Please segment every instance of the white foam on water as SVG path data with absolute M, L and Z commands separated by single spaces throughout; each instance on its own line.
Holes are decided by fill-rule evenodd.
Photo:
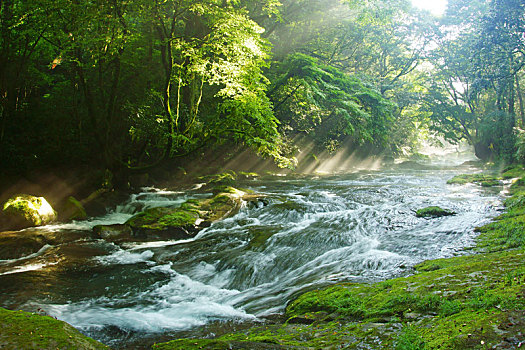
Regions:
M 31 259 L 39 256 L 46 252 L 46 251 L 53 246 L 46 244 L 41 249 L 36 252 L 20 258 L 14 259 L 0 260 L 1 265 L 2 264 L 9 264 Z
M 123 250 L 119 250 L 109 255 L 102 256 L 96 257 L 93 259 L 103 264 L 110 265 L 115 264 L 120 265 L 135 264 L 143 262 L 155 263 L 149 260 L 155 255 L 151 250 L 147 250 L 143 252 L 139 253 L 131 251 Z
M 101 328 L 111 325 L 127 330 L 156 333 L 168 330 L 185 330 L 208 323 L 212 320 L 227 319 L 234 319 L 255 320 L 256 317 L 224 301 L 225 298 L 240 293 L 235 290 L 228 290 L 205 284 L 173 271 L 170 264 L 153 267 L 151 270 L 170 273 L 172 277 L 169 282 L 153 289 L 133 296 L 127 295 L 121 300 L 111 299 L 104 297 L 97 299 L 74 303 L 64 304 L 45 305 L 41 307 L 51 315 L 67 322 L 78 328 L 84 329 Z M 130 303 L 136 304 L 130 307 Z M 120 303 L 124 307 L 119 307 Z
M 122 246 L 132 251 L 150 248 L 157 248 L 170 246 L 188 243 L 193 241 L 196 239 L 189 239 L 185 240 L 180 240 L 158 241 L 149 242 L 133 243 L 123 243 Z
M 31 271 L 36 271 L 44 268 L 50 266 L 55 265 L 58 263 L 56 262 L 54 263 L 37 263 L 19 266 L 16 266 L 14 269 L 10 270 L 0 273 L 0 275 L 6 275 L 20 273 Z
M 162 307 L 121 308 L 119 309 L 86 305 L 54 305 L 47 308 L 48 313 L 81 329 L 102 328 L 109 325 L 113 325 L 125 330 L 158 333 L 168 330 L 186 330 L 198 326 L 202 326 L 214 319 L 255 319 L 255 317 L 232 307 L 207 300 L 197 300 L 193 302 L 183 302 Z
M 142 194 L 148 194 L 152 192 L 159 195 L 179 195 L 184 194 L 184 192 L 178 191 L 172 191 L 165 189 L 159 189 L 155 187 L 142 187 L 143 192 L 139 193 Z
M 33 230 L 41 230 L 47 232 L 52 232 L 62 230 L 92 230 L 94 226 L 101 225 L 124 224 L 127 220 L 133 216 L 132 214 L 117 212 L 112 212 L 100 217 L 97 217 L 86 220 L 80 221 L 73 221 L 69 223 L 58 224 L 48 225 L 40 227 L 30 228 Z

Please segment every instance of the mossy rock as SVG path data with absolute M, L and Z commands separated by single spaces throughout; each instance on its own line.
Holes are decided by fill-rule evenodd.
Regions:
M 236 172 L 232 170 L 229 170 L 222 173 L 218 174 L 202 176 L 198 178 L 200 181 L 204 181 L 208 184 L 215 185 L 221 184 L 226 185 L 231 185 L 237 180 L 238 176 Z
M 430 218 L 436 218 L 440 217 L 447 216 L 455 215 L 456 213 L 452 211 L 441 208 L 437 206 L 431 206 L 421 209 L 417 210 L 416 215 L 417 217 Z
M 62 321 L 57 320 L 51 317 L 34 314 L 21 311 L 9 311 L 0 307 L 0 348 L 3 349 L 62 349 L 109 349 L 109 347 L 82 334 L 72 326 Z
M 263 201 L 262 196 L 246 192 L 230 187 L 219 186 L 220 192 L 208 199 L 190 199 L 177 208 L 167 207 L 161 207 L 151 208 L 137 214 L 121 225 L 96 226 L 93 231 L 96 238 L 101 238 L 113 242 L 140 241 L 150 241 L 168 239 L 186 239 L 194 237 L 201 230 L 214 222 L 236 214 L 245 202 L 258 202 Z
M 230 194 L 235 194 L 239 193 L 239 190 L 231 186 L 225 185 L 215 185 L 211 190 L 214 195 L 225 194 L 223 193 Z
M 498 180 L 485 180 L 487 181 L 482 181 L 478 183 L 483 187 L 491 187 L 500 186 L 501 184 L 502 183 Z
M 200 206 L 201 215 L 203 219 L 209 222 L 213 222 L 221 220 L 234 215 L 239 211 L 242 206 L 243 197 L 247 194 L 242 191 L 232 188 L 227 192 L 220 192 L 210 199 L 202 202 Z
M 198 214 L 179 208 L 173 208 L 159 207 L 148 209 L 134 216 L 125 223 L 133 228 L 140 227 L 152 229 L 163 229 L 168 226 L 185 226 L 194 225 L 198 217 Z
M 462 184 L 472 183 L 480 185 L 484 187 L 491 187 L 501 185 L 500 178 L 496 176 L 483 174 L 462 174 L 458 175 L 447 181 L 447 184 L 459 184 L 464 185 Z
M 12 196 L 4 205 L 3 208 L 3 212 L 11 221 L 13 226 L 17 228 L 21 228 L 35 226 L 40 226 L 48 224 L 56 220 L 57 218 L 57 213 L 51 206 L 44 197 L 40 197 L 24 194 Z
M 238 175 L 240 179 L 251 180 L 257 179 L 260 175 L 258 173 L 252 172 L 246 172 L 242 171 L 238 173 Z
M 130 218 L 125 224 L 130 227 L 134 235 L 138 237 L 165 232 L 172 232 L 176 237 L 183 238 L 193 237 L 198 231 L 214 222 L 235 214 L 241 208 L 244 198 L 249 199 L 251 195 L 239 190 L 229 187 L 221 188 L 218 193 L 209 199 L 193 199 L 187 201 L 177 208 L 172 208 L 160 207 L 148 209 Z
M 177 239 L 184 239 L 192 237 L 198 232 L 197 223 L 199 216 L 197 212 L 183 208 L 174 208 L 158 207 L 148 209 L 130 218 L 125 224 L 131 228 L 132 233 L 135 238 L 143 240 L 168 238 Z

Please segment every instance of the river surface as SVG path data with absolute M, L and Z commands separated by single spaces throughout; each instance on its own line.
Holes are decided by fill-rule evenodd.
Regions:
M 47 246 L 34 255 L 18 260 L 0 261 L 0 306 L 48 314 L 72 324 L 86 334 L 116 348 L 138 347 L 148 339 L 187 336 L 207 325 L 225 322 L 257 322 L 266 316 L 282 313 L 287 303 L 301 292 L 340 281 L 376 281 L 411 273 L 414 265 L 424 260 L 464 254 L 463 248 L 474 245 L 474 228 L 487 222 L 501 209 L 501 187 L 485 189 L 475 185 L 447 185 L 445 181 L 460 173 L 480 171 L 461 164 L 465 158 L 435 161 L 428 167 L 391 166 L 379 171 L 361 171 L 349 174 L 269 176 L 237 184 L 268 196 L 268 205 L 246 206 L 235 216 L 214 224 L 190 240 L 116 245 L 99 240 L 85 239 L 59 246 Z M 95 224 L 122 223 L 138 211 L 148 207 L 178 205 L 189 198 L 206 194 L 145 188 L 108 215 L 87 221 L 45 227 L 38 230 L 71 233 L 91 229 Z M 415 210 L 434 204 L 455 211 L 458 215 L 434 219 L 416 218 Z

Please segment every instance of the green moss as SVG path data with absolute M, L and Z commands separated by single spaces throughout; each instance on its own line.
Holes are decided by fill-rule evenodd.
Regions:
M 419 333 L 416 327 L 409 325 L 404 327 L 402 332 L 397 338 L 395 342 L 395 350 L 423 350 L 427 348 L 425 342 Z
M 320 311 L 324 311 L 330 313 L 336 312 L 346 317 L 362 318 L 365 314 L 365 308 L 364 300 L 351 290 L 345 285 L 336 285 L 336 286 L 308 293 L 302 295 L 288 306 L 287 311 L 287 315 L 291 317 L 298 317 L 307 313 L 312 313 Z
M 484 249 L 490 251 L 502 250 L 512 248 L 525 248 L 525 192 L 521 191 L 521 188 L 525 182 L 523 178 L 521 178 L 511 186 L 511 190 L 514 187 L 513 195 L 505 201 L 505 206 L 507 207 L 507 211 L 495 219 L 492 223 L 476 229 L 481 234 L 478 238 L 478 248 Z
M 194 225 L 198 218 L 198 214 L 191 212 L 183 210 L 179 210 L 171 214 L 161 217 L 157 224 L 164 226 L 182 227 L 190 225 Z
M 239 193 L 239 190 L 233 187 L 225 185 L 218 185 L 220 186 L 215 186 L 212 191 L 213 191 L 214 194 L 222 194 L 224 193 L 235 194 Z
M 239 176 L 245 179 L 254 179 L 259 177 L 259 174 L 254 172 L 245 172 L 241 171 L 240 173 L 239 171 Z
M 5 349 L 108 349 L 110 348 L 90 338 L 83 335 L 76 329 L 64 322 L 60 321 L 48 316 L 43 316 L 20 311 L 11 311 L 0 308 L 0 348 Z
M 513 182 L 509 189 L 509 192 L 514 195 L 515 194 L 520 193 L 524 193 L 525 191 L 525 178 L 521 178 Z
M 506 200 L 505 201 L 505 205 L 508 209 L 509 210 L 514 212 L 518 211 L 521 213 L 523 208 L 525 208 L 525 193 L 523 192 L 519 192 L 517 193 L 516 193 L 511 197 Z
M 69 220 L 78 219 L 85 219 L 87 218 L 87 214 L 84 207 L 83 207 L 82 203 L 75 198 L 71 196 L 67 198 L 66 209 L 69 213 L 69 217 L 68 218 Z
M 193 200 L 191 199 L 181 204 L 180 209 L 181 209 L 188 212 L 198 212 L 198 210 L 201 204 L 201 201 L 197 200 Z
M 203 349 L 218 350 L 222 350 L 231 349 L 230 345 L 226 342 L 210 339 L 178 339 L 170 342 L 158 344 L 153 345 L 152 349 L 163 350 L 170 350 Z
M 447 184 L 462 184 L 473 183 L 481 185 L 485 187 L 497 186 L 501 184 L 500 177 L 495 176 L 491 175 L 481 174 L 461 174 L 463 175 L 458 175 L 447 181 Z
M 525 169 L 522 165 L 517 165 L 506 169 L 505 170 L 501 175 L 503 179 L 521 178 L 525 176 Z
M 435 206 L 430 206 L 432 207 L 428 207 L 418 210 L 417 209 L 416 216 L 419 217 L 434 217 L 432 218 L 438 217 L 454 215 L 456 214 L 455 212 L 448 210 Z
M 142 228 L 156 230 L 163 230 L 169 227 L 187 227 L 195 224 L 199 216 L 195 211 L 194 206 L 192 209 L 178 208 L 165 208 L 161 207 L 159 208 L 152 208 L 145 211 L 134 216 L 127 221 L 126 224 L 133 228 Z
M 476 230 L 481 233 L 478 239 L 478 248 L 482 248 L 491 251 L 507 249 L 512 248 L 525 247 L 525 215 L 510 212 L 505 215 L 498 218 L 495 221 Z M 524 209 L 520 209 L 521 212 Z
M 4 204 L 3 209 L 4 213 L 19 221 L 20 224 L 26 224 L 30 226 L 36 226 L 45 225 L 55 220 L 56 220 L 57 214 L 44 197 L 37 197 L 29 195 L 17 195 L 12 197 Z
M 233 184 L 237 179 L 238 176 L 233 170 L 229 170 L 219 174 L 209 175 L 199 177 L 199 180 L 204 181 L 209 184 L 227 184 L 225 185 Z
M 501 184 L 502 183 L 498 180 L 485 180 L 478 183 L 483 187 L 491 187 L 500 186 Z

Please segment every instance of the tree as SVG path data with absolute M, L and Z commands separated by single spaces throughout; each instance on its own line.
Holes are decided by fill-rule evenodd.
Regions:
M 386 145 L 388 131 L 391 125 L 391 118 L 396 105 L 383 98 L 379 92 L 368 86 L 355 76 L 348 75 L 331 66 L 321 64 L 318 59 L 302 54 L 295 54 L 290 56 L 278 67 L 279 77 L 275 80 L 270 93 L 275 106 L 276 114 L 283 124 L 283 131 L 290 137 L 300 134 L 307 134 L 313 137 L 317 142 L 330 150 L 335 150 L 342 141 L 350 138 L 355 146 L 366 145 L 381 149 Z
M 489 2 L 471 0 L 466 2 L 450 1 L 448 13 L 440 29 L 443 33 L 437 36 L 438 48 L 434 51 L 432 61 L 436 69 L 427 99 L 428 105 L 433 114 L 431 119 L 433 128 L 442 132 L 451 140 L 466 139 L 475 146 L 476 155 L 482 159 L 499 158 L 510 161 L 514 152 L 515 134 L 515 115 L 516 99 L 520 104 L 520 113 L 523 100 L 521 95 L 519 73 L 523 67 L 523 4 L 511 0 L 505 1 L 496 0 Z

